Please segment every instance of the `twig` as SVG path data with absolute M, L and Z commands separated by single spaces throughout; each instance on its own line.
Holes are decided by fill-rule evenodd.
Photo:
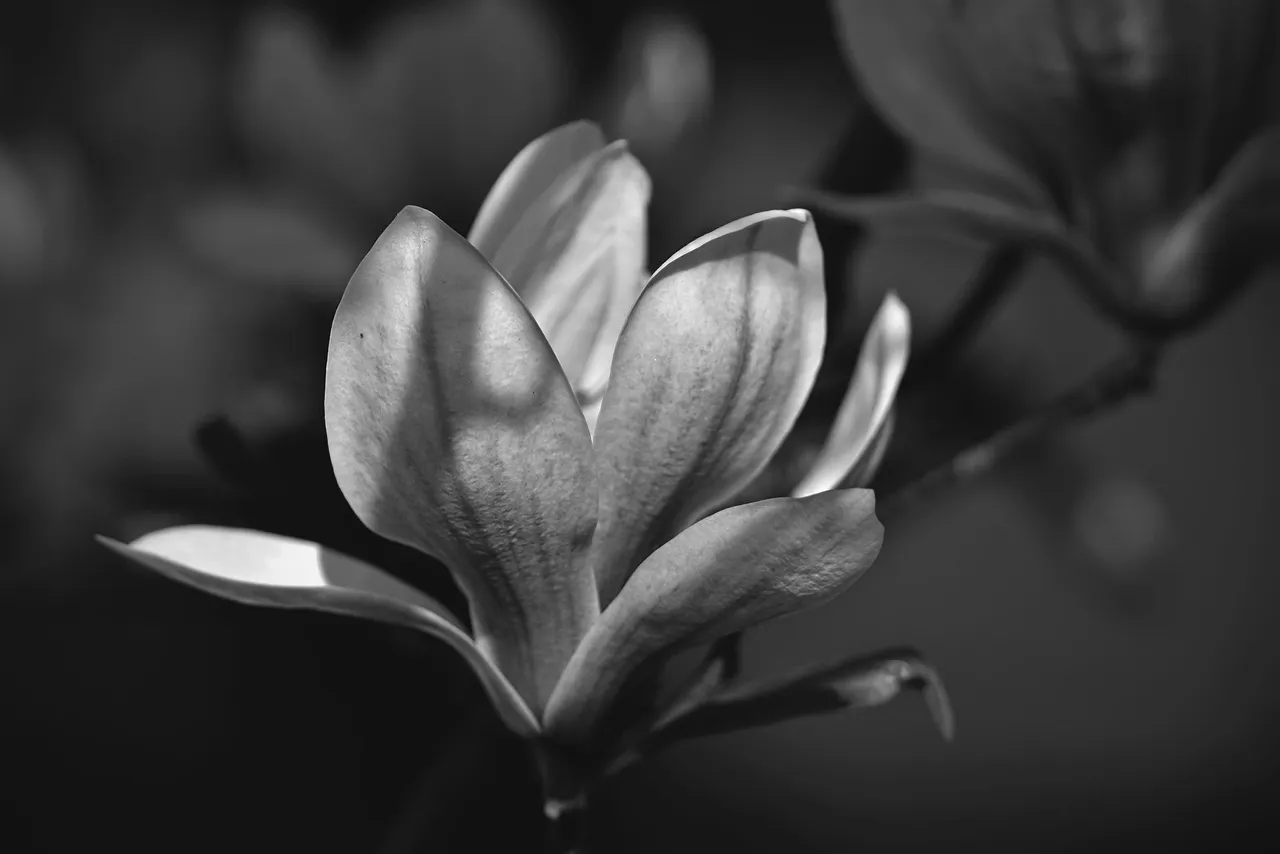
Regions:
M 952 315 L 944 328 L 923 352 L 913 357 L 913 366 L 906 378 L 907 383 L 916 384 L 932 375 L 979 332 L 994 310 L 1010 292 L 1027 266 L 1030 254 L 1024 245 L 1008 243 L 997 246 L 987 256 L 975 276 L 964 300 Z
M 882 501 L 882 507 L 896 509 L 929 497 L 961 481 L 986 472 L 1016 451 L 1070 424 L 1107 410 L 1136 395 L 1147 392 L 1152 388 L 1161 350 L 1156 346 L 1144 341 L 1132 352 L 1106 366 L 1082 384 L 1068 392 L 1047 406 L 996 433 L 984 441 L 962 452 L 944 464 L 891 493 Z

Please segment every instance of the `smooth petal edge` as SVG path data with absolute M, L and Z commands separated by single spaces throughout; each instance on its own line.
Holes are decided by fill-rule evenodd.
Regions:
M 466 237 L 486 258 L 490 258 L 501 240 L 530 204 L 576 163 L 605 147 L 606 140 L 599 126 L 588 120 L 578 120 L 557 127 L 536 138 L 519 151 L 491 186 Z
M 806 225 L 813 220 L 812 213 L 803 207 L 802 208 L 776 209 L 754 213 L 730 222 L 702 235 L 690 242 L 670 256 L 650 274 L 646 287 L 658 278 L 665 268 L 707 244 L 735 232 L 744 230 L 760 223 L 777 218 L 789 218 Z
M 910 354 L 911 323 L 908 308 L 892 290 L 885 297 L 866 336 L 852 380 L 838 410 L 828 437 L 809 471 L 792 492 L 793 497 L 802 497 L 839 487 L 858 465 L 881 433 L 891 412 Z M 862 409 L 868 397 L 872 402 L 869 416 Z
M 128 544 L 100 535 L 95 538 L 108 549 L 167 578 L 218 597 L 246 605 L 311 610 L 359 618 L 415 629 L 443 641 L 460 654 L 478 677 L 500 718 L 515 734 L 532 738 L 541 731 L 537 720 L 506 677 L 484 656 L 458 621 L 443 605 L 371 565 L 306 541 L 256 531 L 193 525 L 169 528 L 147 534 Z M 319 563 L 326 555 L 364 573 L 370 573 L 387 593 L 326 584 L 285 586 L 257 583 L 194 567 L 165 555 L 160 544 L 165 538 L 210 532 L 228 532 L 273 541 L 278 545 L 314 549 Z

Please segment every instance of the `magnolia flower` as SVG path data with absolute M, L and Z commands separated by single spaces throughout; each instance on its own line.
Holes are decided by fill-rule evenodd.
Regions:
M 828 445 L 796 496 L 721 508 L 766 465 L 791 428 L 815 378 L 826 334 L 822 252 L 811 218 L 804 210 L 770 211 L 737 220 L 689 244 L 656 269 L 637 299 L 647 179 L 620 144 L 605 146 L 592 125 L 559 128 L 523 150 L 498 180 L 466 240 L 428 211 L 408 206 L 385 231 L 352 276 L 333 321 L 326 376 L 325 423 L 333 471 L 349 505 L 372 532 L 430 554 L 448 567 L 471 607 L 465 622 L 416 589 L 368 564 L 309 542 L 255 531 L 195 525 L 161 530 L 111 548 L 170 578 L 243 603 L 329 611 L 413 627 L 445 641 L 472 666 L 503 722 L 517 734 L 577 755 L 609 758 L 636 726 L 623 699 L 677 651 L 825 601 L 848 587 L 876 559 L 883 535 L 869 490 L 834 488 L 881 448 L 906 352 L 907 312 L 894 297 L 881 309 Z M 820 675 L 850 705 L 884 702 L 903 684 L 935 680 L 921 664 L 898 657 L 868 669 L 866 662 Z M 579 399 L 590 389 L 601 389 L 594 432 Z
M 928 196 L 936 211 L 990 236 L 1034 244 L 1068 266 L 1113 313 L 1152 331 L 1172 331 L 1196 303 L 1239 286 L 1258 260 L 1260 235 L 1272 232 L 1274 199 L 1280 187 L 1280 138 L 1271 128 L 1280 114 L 1280 67 L 1275 60 L 1280 34 L 1269 0 L 1224 3 L 1189 0 L 983 0 L 892 3 L 873 0 L 832 0 L 842 44 L 871 103 L 946 179 Z M 889 214 L 882 203 L 865 207 L 866 213 Z

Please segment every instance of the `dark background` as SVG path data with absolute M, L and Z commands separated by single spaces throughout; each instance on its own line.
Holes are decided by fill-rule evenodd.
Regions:
M 428 639 L 337 618 L 241 608 L 141 574 L 96 547 L 94 532 L 126 538 L 182 520 L 233 523 L 307 536 L 372 557 L 380 555 L 342 505 L 315 434 L 327 323 L 351 269 L 395 212 L 410 202 L 435 210 L 462 231 L 505 161 L 538 132 L 583 115 L 628 139 L 653 176 L 651 262 L 734 217 L 785 203 L 791 184 L 882 191 L 900 179 L 907 153 L 863 105 L 835 44 L 824 3 L 609 3 L 210 3 L 99 4 L 63 1 L 0 11 L 0 851 L 413 851 L 533 849 L 539 834 L 536 786 L 519 746 L 501 738 L 467 672 Z M 900 644 L 918 645 L 943 672 L 959 717 L 956 741 L 943 744 L 916 700 L 684 745 L 603 790 L 593 825 L 597 851 L 917 851 L 966 844 L 997 850 L 1261 848 L 1275 771 L 1280 575 L 1276 337 L 1280 290 L 1265 280 L 1206 330 L 1178 344 L 1162 367 L 1156 393 L 1065 433 L 987 476 L 893 515 L 876 570 L 831 606 L 748 635 L 748 675 Z M 1043 265 L 978 340 L 938 377 L 909 391 L 885 476 L 922 470 L 1088 374 L 1118 342 Z M 852 331 L 889 287 L 906 298 L 924 341 L 957 301 L 980 258 L 978 246 L 934 236 L 863 241 L 819 220 L 834 291 Z

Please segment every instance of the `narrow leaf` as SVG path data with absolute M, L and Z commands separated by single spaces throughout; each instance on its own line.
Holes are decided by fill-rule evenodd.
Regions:
M 753 727 L 769 725 L 807 716 L 883 705 L 909 689 L 921 692 L 933 720 L 944 738 L 950 742 L 954 733 L 954 715 L 943 684 L 936 671 L 913 650 L 899 649 L 863 656 L 832 666 L 818 668 L 779 680 L 738 686 L 724 690 L 703 704 L 659 728 L 645 745 L 645 752 L 651 752 L 680 740 L 720 734 Z

